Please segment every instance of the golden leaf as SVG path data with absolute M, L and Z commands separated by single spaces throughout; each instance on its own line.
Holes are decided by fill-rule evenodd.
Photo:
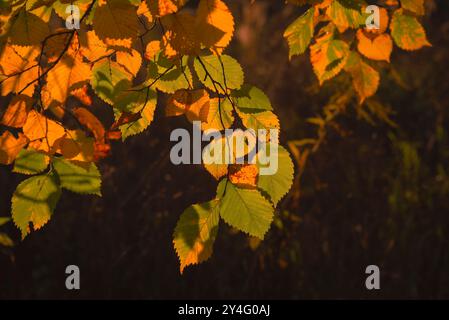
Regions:
M 235 185 L 246 188 L 256 188 L 257 184 L 257 177 L 259 172 L 257 165 L 251 164 L 246 164 L 242 165 L 231 165 L 229 169 L 230 172 L 229 177 L 230 181 Z
M 208 48 L 212 48 L 214 52 L 221 53 L 229 44 L 232 38 L 234 30 L 234 19 L 226 4 L 220 0 L 201 0 L 198 7 L 196 21 L 197 38 L 201 43 L 203 45 Z
M 35 149 L 40 150 L 47 152 L 54 152 L 55 143 L 61 138 L 65 135 L 65 129 L 59 124 L 52 120 L 47 118 L 34 110 L 30 110 L 27 120 L 23 128 L 23 132 L 28 139 L 33 142 L 35 141 L 42 140 L 42 143 L 38 144 L 38 143 L 32 145 Z
M 32 105 L 32 100 L 30 97 L 23 95 L 13 97 L 6 111 L 3 116 L 1 123 L 6 126 L 17 128 L 21 128 L 25 123 L 27 119 L 28 113 L 31 109 Z

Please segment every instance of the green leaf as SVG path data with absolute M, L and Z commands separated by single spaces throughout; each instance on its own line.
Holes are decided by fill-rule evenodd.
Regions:
M 293 57 L 291 56 L 303 54 L 306 50 L 310 43 L 314 33 L 314 25 L 313 20 L 315 9 L 313 7 L 308 10 L 303 15 L 298 18 L 291 24 L 287 28 L 284 33 L 284 37 L 287 39 L 289 46 L 289 58 Z
M 61 158 L 55 158 L 53 161 L 54 168 L 56 171 L 60 179 L 60 183 L 62 187 L 70 191 L 81 194 L 88 194 L 101 196 L 101 175 L 94 163 L 89 164 L 89 168 L 85 169 L 66 160 Z
M 265 112 L 253 113 L 248 113 L 238 112 L 238 114 L 241 119 L 244 126 L 248 129 L 252 129 L 257 132 L 257 131 L 262 129 L 266 130 L 273 129 L 280 129 L 280 125 L 278 117 L 274 113 L 270 111 L 263 111 Z
M 183 57 L 180 65 L 177 65 L 160 54 L 155 61 L 150 61 L 148 64 L 148 79 L 140 86 L 147 86 L 151 85 L 151 88 L 157 89 L 166 93 L 173 93 L 180 89 L 188 89 L 192 83 L 192 75 L 187 63 L 188 61 L 188 57 Z
M 42 172 L 47 169 L 49 162 L 49 158 L 45 154 L 38 152 L 34 150 L 27 150 L 23 149 L 16 158 L 14 167 L 13 172 L 27 175 L 31 175 L 38 174 Z
M 153 120 L 156 107 L 157 103 L 157 91 L 150 89 L 144 89 L 143 91 L 133 92 L 129 93 L 133 96 L 134 101 L 128 104 L 125 109 L 126 112 L 135 113 L 141 113 L 141 118 L 136 121 L 120 126 L 120 128 L 122 135 L 122 140 L 125 141 L 128 137 L 139 134 L 149 127 Z M 116 116 L 117 120 L 120 117 L 121 113 L 117 113 Z M 147 90 L 149 91 L 147 96 Z
M 270 197 L 275 207 L 281 199 L 287 194 L 291 187 L 293 183 L 294 171 L 294 165 L 292 161 L 289 153 L 286 149 L 279 145 L 278 152 L 273 156 L 277 157 L 278 163 L 278 168 L 277 172 L 273 175 L 260 175 L 258 179 L 258 187 L 267 193 Z M 263 165 L 259 164 L 259 168 Z M 265 165 L 268 166 L 269 164 Z
M 120 65 L 113 61 L 106 59 L 95 64 L 92 71 L 91 85 L 96 94 L 104 101 L 110 105 L 114 105 L 117 99 L 124 91 L 131 87 L 130 76 Z
M 269 99 L 263 91 L 254 86 L 248 85 L 243 85 L 241 89 L 232 92 L 232 97 L 234 98 L 236 106 L 244 113 L 256 113 L 262 111 L 269 111 L 273 110 L 271 103 Z
M 270 227 L 274 214 L 274 209 L 267 199 L 264 198 L 258 190 L 242 189 L 234 185 L 226 179 L 223 179 L 220 183 L 217 190 L 217 196 L 221 198 L 220 215 L 226 223 L 250 235 L 263 239 L 265 234 Z
M 180 271 L 182 272 L 186 266 L 200 263 L 206 261 L 212 255 L 214 243 L 217 235 L 219 222 L 219 200 L 212 200 L 212 201 L 191 206 L 184 211 L 179 220 L 175 229 L 173 243 L 180 261 Z
M 239 63 L 233 58 L 227 55 L 223 55 L 219 56 L 211 54 L 209 55 L 202 55 L 195 59 L 194 64 L 194 68 L 200 81 L 208 88 L 215 91 L 215 88 L 220 93 L 225 93 L 225 89 L 238 89 L 243 85 L 244 79 L 243 71 Z M 214 83 L 211 78 L 216 82 L 214 87 Z
M 403 14 L 401 10 L 397 10 L 394 14 L 390 27 L 392 36 L 394 41 L 399 48 L 410 51 L 417 50 L 425 46 L 431 46 L 427 39 L 425 31 L 422 25 L 418 21 L 415 17 Z
M 327 10 L 327 14 L 340 32 L 344 32 L 347 28 L 351 28 L 356 29 L 365 23 L 365 19 L 361 12 L 361 1 L 345 0 L 333 0 Z
M 19 184 L 12 197 L 12 216 L 14 224 L 21 230 L 22 238 L 25 238 L 30 232 L 30 228 L 29 224 L 32 223 L 35 231 L 41 228 L 50 220 L 52 214 L 61 195 L 61 190 L 55 174 L 47 174 L 30 178 Z

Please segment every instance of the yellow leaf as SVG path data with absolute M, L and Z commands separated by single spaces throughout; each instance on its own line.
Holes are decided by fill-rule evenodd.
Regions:
M 25 147 L 28 142 L 28 140 L 23 134 L 19 133 L 17 139 L 13 134 L 6 130 L 0 137 L 0 163 L 6 165 L 13 163 L 15 159 L 21 150 Z
M 362 29 L 357 32 L 358 46 L 357 45 L 358 51 L 366 57 L 373 60 L 384 61 L 390 62 L 390 56 L 392 52 L 393 48 L 393 42 L 389 34 L 382 34 L 378 35 L 373 38 L 366 35 Z
M 226 175 L 227 175 L 228 171 L 228 166 L 225 164 L 218 164 L 212 163 L 214 164 L 204 164 L 205 169 L 217 180 Z
M 228 45 L 232 38 L 234 30 L 234 20 L 232 15 L 226 4 L 220 0 L 201 0 L 198 7 L 196 18 L 196 23 L 197 37 L 201 44 L 208 48 L 211 48 L 215 52 L 221 53 Z
M 35 81 L 38 77 L 38 67 L 34 59 L 38 56 L 39 52 L 36 47 L 23 47 L 7 45 L 3 51 L 0 59 L 1 73 L 4 78 L 1 82 L 1 95 L 5 96 L 12 92 L 15 93 L 20 93 L 29 96 L 33 95 L 37 82 Z

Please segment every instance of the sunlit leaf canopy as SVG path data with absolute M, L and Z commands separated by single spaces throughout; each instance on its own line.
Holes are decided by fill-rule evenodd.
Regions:
M 12 200 L 12 219 L 24 238 L 32 231 L 40 229 L 51 219 L 62 191 L 101 196 L 101 175 L 96 164 L 110 154 L 112 140 L 125 140 L 146 130 L 153 122 L 158 101 L 167 101 L 162 107 L 166 116 L 183 116 L 190 122 L 201 121 L 201 130 L 250 129 L 280 129 L 281 125 L 268 96 L 254 84 L 245 83 L 244 69 L 226 50 L 232 41 L 236 22 L 225 0 L 200 0 L 196 6 L 186 0 L 12 0 L 0 2 L 0 84 L 2 100 L 9 101 L 6 109 L 1 111 L 0 164 L 10 166 L 14 172 L 30 176 L 18 186 Z M 288 3 L 301 7 L 301 13 L 284 32 L 290 51 L 290 60 L 310 50 L 310 61 L 320 86 L 344 72 L 351 77 L 354 91 L 360 104 L 375 94 L 380 82 L 380 62 L 389 63 L 393 50 L 393 42 L 401 49 L 414 51 L 430 44 L 418 19 L 424 14 L 423 0 L 390 1 L 381 12 L 380 27 L 374 31 L 365 26 L 365 1 L 321 0 L 289 0 Z M 208 202 L 191 206 L 182 213 L 174 234 L 174 245 L 183 271 L 186 266 L 204 261 L 211 256 L 220 220 L 249 235 L 263 239 L 269 229 L 279 203 L 292 186 L 294 171 L 293 163 L 286 148 L 280 147 L 278 154 L 279 170 L 272 176 L 260 176 L 261 164 L 204 164 L 205 170 L 219 182 L 216 197 Z M 95 100 L 108 105 L 115 122 L 108 126 L 92 109 Z M 75 17 L 66 11 L 69 4 L 78 7 L 80 28 L 68 29 L 65 21 L 72 22 Z

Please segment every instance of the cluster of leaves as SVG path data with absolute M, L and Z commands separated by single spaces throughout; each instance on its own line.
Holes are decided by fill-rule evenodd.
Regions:
M 200 0 L 197 8 L 186 6 L 186 0 L 13 0 L 1 4 L 0 11 L 0 74 L 1 96 L 9 102 L 1 117 L 0 164 L 11 166 L 14 172 L 31 176 L 18 185 L 12 199 L 12 219 L 24 238 L 32 231 L 43 227 L 51 218 L 63 189 L 82 194 L 101 195 L 101 175 L 95 163 L 109 155 L 112 140 L 126 139 L 142 132 L 152 123 L 159 95 L 167 94 L 166 116 L 185 116 L 190 122 L 201 121 L 201 130 L 250 129 L 280 129 L 280 125 L 267 96 L 257 87 L 244 83 L 244 74 L 238 61 L 223 53 L 234 35 L 234 18 L 223 0 Z M 216 197 L 209 202 L 190 206 L 181 216 L 174 232 L 174 246 L 179 257 L 182 271 L 186 266 L 206 260 L 211 254 L 220 218 L 232 226 L 250 235 L 263 239 L 271 224 L 276 206 L 292 185 L 294 170 L 288 151 L 280 146 L 278 153 L 279 169 L 273 176 L 258 176 L 262 163 L 234 165 L 205 165 L 206 170 L 219 181 Z M 108 127 L 89 109 L 95 97 L 110 105 L 116 122 Z M 65 24 L 68 15 L 66 9 L 71 3 L 80 9 L 80 29 L 66 29 Z M 231 142 L 227 141 L 212 141 L 226 146 Z
M 310 59 L 315 74 L 321 84 L 344 71 L 350 74 L 352 78 L 352 83 L 361 103 L 376 93 L 380 80 L 379 69 L 383 67 L 382 63 L 389 63 L 393 48 L 393 42 L 401 49 L 409 51 L 416 50 L 429 45 L 424 29 L 418 20 L 418 17 L 424 15 L 424 0 L 400 0 L 387 0 L 381 1 L 383 6 L 379 8 L 380 24 L 377 28 L 369 28 L 367 24 L 369 13 L 366 13 L 367 2 L 360 0 L 342 0 L 306 1 L 290 0 L 290 2 L 301 5 L 307 3 L 311 4 L 310 8 L 287 28 L 284 35 L 290 46 L 290 57 L 302 54 L 310 47 Z
M 286 28 L 284 36 L 288 43 L 290 59 L 296 55 L 304 54 L 309 48 L 312 67 L 320 85 L 331 79 L 338 83 L 337 90 L 323 108 L 323 114 L 306 120 L 316 126 L 318 134 L 316 138 L 290 141 L 289 146 L 300 169 L 297 182 L 311 152 L 316 152 L 325 139 L 328 126 L 343 134 L 336 120 L 338 116 L 345 113 L 348 105 L 355 100 L 357 115 L 373 124 L 370 113 L 389 125 L 393 127 L 397 125 L 390 119 L 391 109 L 373 97 L 379 88 L 381 71 L 387 69 L 394 74 L 394 69 L 389 67 L 394 45 L 405 51 L 414 51 L 430 45 L 424 29 L 419 20 L 425 13 L 425 0 L 381 0 L 367 3 L 363 0 L 287 0 L 288 2 L 301 7 L 305 12 Z M 368 19 L 374 12 L 367 12 L 367 6 L 373 4 L 379 8 L 379 25 L 374 28 L 367 27 L 373 20 Z M 393 75 L 404 86 L 398 75 Z

